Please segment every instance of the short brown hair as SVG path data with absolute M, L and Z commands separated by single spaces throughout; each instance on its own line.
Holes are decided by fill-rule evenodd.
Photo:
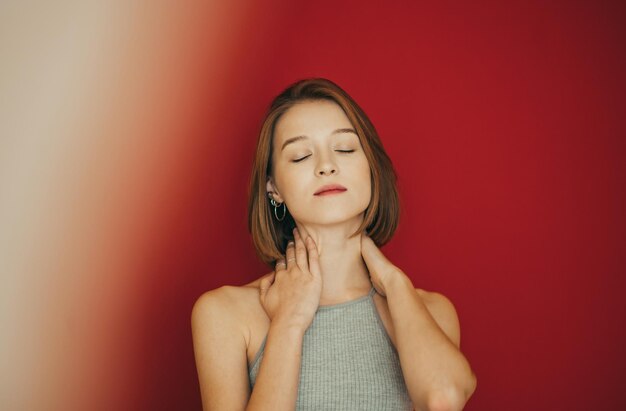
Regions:
M 281 222 L 276 219 L 270 205 L 266 189 L 267 178 L 272 174 L 272 161 L 273 137 L 276 123 L 285 112 L 297 103 L 307 101 L 329 100 L 338 104 L 343 110 L 355 129 L 370 167 L 372 195 L 361 225 L 351 237 L 360 234 L 365 228 L 367 233 L 379 247 L 390 241 L 398 225 L 400 206 L 396 184 L 397 176 L 390 159 L 384 150 L 376 129 L 360 106 L 342 89 L 332 81 L 322 78 L 310 78 L 295 82 L 274 98 L 263 120 L 259 135 L 249 188 L 248 217 L 248 228 L 258 255 L 264 262 L 273 267 L 277 259 L 284 256 L 287 242 L 293 239 L 292 231 L 296 224 L 286 207 L 285 217 Z

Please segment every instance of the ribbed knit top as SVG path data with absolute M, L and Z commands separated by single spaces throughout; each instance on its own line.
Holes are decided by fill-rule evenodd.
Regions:
M 386 331 L 376 308 L 373 298 L 375 291 L 373 287 L 367 295 L 347 302 L 319 307 L 311 324 L 304 334 L 296 410 L 301 411 L 315 410 L 404 411 L 413 409 L 401 369 L 398 353 Z M 254 387 L 267 339 L 267 334 L 254 360 L 249 366 L 250 386 Z

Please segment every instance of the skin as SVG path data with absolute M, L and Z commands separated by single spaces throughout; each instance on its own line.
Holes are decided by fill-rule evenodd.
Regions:
M 349 301 L 364 295 L 374 286 L 378 292 L 373 298 L 388 335 L 399 353 L 403 373 L 415 410 L 461 410 L 475 389 L 476 379 L 459 347 L 460 335 L 458 319 L 453 305 L 443 295 L 414 288 L 410 280 L 402 270 L 389 261 L 371 239 L 364 234 L 348 238 L 360 225 L 371 196 L 369 165 L 356 135 L 348 132 L 334 133 L 337 129 L 351 129 L 351 124 L 339 105 L 329 101 L 299 102 L 282 115 L 275 128 L 272 172 L 267 182 L 267 190 L 277 202 L 284 202 L 296 222 L 295 241 L 287 247 L 285 259 L 279 261 L 274 271 L 242 287 L 225 286 L 205 293 L 197 300 L 192 312 L 192 328 L 195 354 L 204 410 L 291 410 L 295 407 L 304 333 L 312 321 L 318 306 Z M 262 339 L 267 334 L 267 341 L 254 388 L 250 392 L 247 366 L 258 353 Z M 328 184 L 341 184 L 348 190 L 340 194 L 319 197 L 313 196 L 319 187 Z M 282 150 L 283 143 L 296 136 L 307 136 L 288 145 Z
M 274 139 L 273 172 L 267 183 L 267 189 L 278 203 L 284 202 L 294 219 L 302 238 L 311 237 L 319 254 L 319 262 L 323 285 L 319 305 L 331 304 L 367 292 L 371 287 L 368 270 L 361 256 L 361 240 L 359 236 L 348 238 L 359 227 L 371 197 L 370 168 L 356 133 L 345 133 L 331 134 L 336 129 L 354 129 L 343 111 L 336 103 L 324 101 L 302 102 L 289 109 L 276 124 Z M 327 184 L 340 184 L 348 189 L 344 193 L 324 196 L 313 196 L 318 188 Z M 289 144 L 281 151 L 282 144 L 289 138 L 306 134 L 307 138 Z M 299 162 L 292 161 L 310 156 Z M 349 153 L 338 150 L 355 150 Z

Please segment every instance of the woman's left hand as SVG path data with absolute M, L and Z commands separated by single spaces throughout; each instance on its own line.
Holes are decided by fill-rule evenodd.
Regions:
M 385 286 L 387 285 L 389 281 L 399 276 L 404 276 L 405 274 L 388 260 L 370 237 L 363 232 L 361 235 L 361 253 L 368 269 L 372 283 L 377 292 L 383 296 L 386 296 Z

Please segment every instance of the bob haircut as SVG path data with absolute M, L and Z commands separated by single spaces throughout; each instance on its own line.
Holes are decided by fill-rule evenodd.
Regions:
M 296 224 L 285 205 L 285 217 L 281 222 L 275 218 L 266 188 L 267 179 L 273 175 L 272 156 L 274 131 L 276 123 L 288 109 L 301 102 L 327 100 L 334 102 L 342 108 L 355 130 L 370 166 L 371 196 L 362 224 L 350 238 L 360 234 L 364 229 L 377 246 L 382 246 L 390 240 L 398 225 L 400 209 L 399 199 L 396 184 L 397 176 L 390 159 L 384 150 L 375 128 L 363 110 L 347 93 L 332 81 L 322 78 L 308 78 L 293 83 L 272 101 L 262 123 L 254 157 L 248 195 L 248 229 L 251 234 L 256 251 L 261 260 L 274 268 L 276 261 L 285 255 L 287 242 L 294 239 L 292 231 Z

